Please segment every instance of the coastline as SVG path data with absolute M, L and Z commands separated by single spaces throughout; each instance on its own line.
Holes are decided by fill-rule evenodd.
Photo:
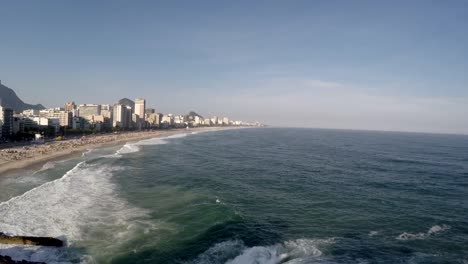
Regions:
M 200 127 L 202 128 L 178 129 L 137 132 L 132 132 L 117 134 L 106 134 L 88 138 L 89 143 L 82 143 L 82 139 L 74 139 L 69 141 L 57 142 L 53 142 L 38 146 L 47 147 L 57 144 L 62 143 L 66 145 L 64 149 L 55 150 L 45 153 L 40 153 L 34 149 L 28 152 L 34 153 L 32 157 L 28 157 L 17 160 L 10 160 L 0 159 L 0 176 L 20 170 L 42 166 L 49 161 L 55 161 L 67 159 L 84 152 L 89 149 L 94 149 L 98 148 L 122 145 L 127 143 L 146 139 L 185 133 L 199 131 L 216 131 L 232 129 L 236 129 L 238 127 Z M 22 150 L 23 146 L 2 150 L 3 151 L 15 151 Z M 80 146 L 73 146 L 79 142 Z

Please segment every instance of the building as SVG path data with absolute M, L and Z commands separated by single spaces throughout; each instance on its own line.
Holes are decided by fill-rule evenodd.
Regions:
M 113 107 L 113 120 L 112 125 L 113 127 L 117 127 L 125 129 L 131 128 L 132 126 L 132 108 L 133 107 L 120 104 L 115 104 Z
M 172 114 L 167 114 L 169 115 L 163 115 L 162 120 L 161 118 L 161 123 L 164 123 L 168 125 L 168 126 L 172 126 L 174 123 L 174 116 L 173 118 Z
M 225 125 L 229 125 L 230 123 L 229 122 L 229 118 L 225 117 L 223 119 L 223 124 Z
M 176 115 L 176 117 L 175 115 L 173 119 L 174 123 L 175 124 L 180 124 L 184 123 L 184 116 L 180 115 Z
M 73 102 L 67 102 L 64 107 L 64 111 L 71 112 L 75 112 L 73 111 L 77 109 L 77 108 L 76 104 Z
M 25 131 L 36 130 L 38 129 L 38 123 L 33 120 L 34 117 L 23 117 L 22 121 L 23 123 L 23 127 Z M 38 116 L 37 118 L 39 118 Z
M 206 118 L 204 121 L 204 125 L 209 126 L 213 125 L 212 124 L 212 122 L 210 118 Z
M 59 125 L 62 127 L 72 127 L 72 116 L 73 118 L 72 112 L 66 111 L 53 111 L 55 112 L 50 112 L 47 116 L 47 118 L 58 118 L 59 120 Z
M 217 125 L 218 123 L 218 118 L 215 116 L 211 118 L 211 122 L 213 125 Z
M 108 118 L 112 118 L 113 112 L 112 112 L 113 110 L 111 105 L 107 104 L 103 104 L 102 106 L 101 104 L 101 115 L 103 115 L 103 116 Z
M 38 117 L 33 117 L 31 118 L 33 122 L 34 122 L 37 127 L 47 127 L 49 124 L 48 118 L 47 117 L 43 117 L 37 116 Z
M 145 118 L 145 114 L 146 102 L 144 99 L 138 98 L 136 99 L 135 100 L 135 113 L 139 118 L 143 119 Z
M 13 134 L 13 110 L 9 108 L 7 108 L 0 106 L 0 119 L 1 133 L 1 137 L 6 138 L 10 138 Z
M 27 117 L 34 116 L 39 116 L 39 110 L 33 109 L 27 109 L 29 110 L 25 110 L 21 113 L 25 116 L 29 116 Z
M 193 125 L 196 126 L 203 125 L 204 123 L 204 119 L 199 116 L 195 116 L 194 118 Z
M 155 109 L 153 108 L 146 108 L 145 110 L 145 114 L 149 114 L 147 115 L 151 114 L 154 114 L 155 113 Z
M 148 122 L 150 127 L 159 127 L 161 125 L 163 114 L 159 113 L 150 113 L 147 119 Z
M 80 117 L 87 118 L 94 115 L 95 116 L 101 115 L 101 105 L 91 104 L 83 104 L 78 106 L 78 113 Z

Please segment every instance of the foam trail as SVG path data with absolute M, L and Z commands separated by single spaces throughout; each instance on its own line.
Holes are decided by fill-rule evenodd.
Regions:
M 215 245 L 199 256 L 191 263 L 200 264 L 218 263 L 237 264 L 265 264 L 288 263 L 309 263 L 312 261 L 316 261 L 324 253 L 318 248 L 321 248 L 334 243 L 334 239 L 298 239 L 296 240 L 286 241 L 282 243 L 269 246 L 258 246 L 247 248 L 242 241 L 234 240 L 226 241 Z
M 396 239 L 401 240 L 420 240 L 425 239 L 430 236 L 436 235 L 452 228 L 448 225 L 443 224 L 441 225 L 435 225 L 430 228 L 426 233 L 416 233 L 416 234 L 405 232 L 397 236 Z

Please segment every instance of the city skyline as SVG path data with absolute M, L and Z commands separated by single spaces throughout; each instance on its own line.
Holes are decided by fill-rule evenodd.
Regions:
M 4 38 L 0 43 L 0 79 L 28 103 L 42 103 L 47 107 L 62 106 L 66 102 L 112 104 L 124 97 L 133 98 L 137 95 L 147 100 L 147 105 L 166 113 L 183 113 L 192 110 L 208 115 L 234 116 L 242 120 L 257 120 L 273 126 L 288 126 L 468 134 L 468 99 L 467 54 L 468 37 L 465 33 L 468 22 L 465 2 L 436 3 L 423 1 L 380 3 L 365 1 L 346 3 L 327 1 L 299 1 L 292 3 L 276 1 L 250 3 L 242 1 L 226 5 L 214 1 L 186 2 L 95 3 L 87 1 L 65 4 L 55 1 L 31 2 L 24 3 L 4 3 L 0 26 Z

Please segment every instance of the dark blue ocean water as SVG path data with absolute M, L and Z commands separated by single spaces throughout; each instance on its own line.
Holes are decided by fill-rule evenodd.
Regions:
M 33 248 L 0 248 L 0 252 L 37 260 L 46 256 L 49 262 L 132 263 L 464 263 L 468 263 L 468 136 L 310 129 L 257 128 L 190 134 L 163 139 L 148 140 L 118 148 L 96 150 L 77 160 L 68 161 L 34 174 L 44 182 L 36 183 L 33 190 L 23 194 L 24 185 L 17 185 L 18 196 L 0 204 L 0 229 L 14 233 L 58 236 L 69 240 L 69 249 L 55 251 Z

